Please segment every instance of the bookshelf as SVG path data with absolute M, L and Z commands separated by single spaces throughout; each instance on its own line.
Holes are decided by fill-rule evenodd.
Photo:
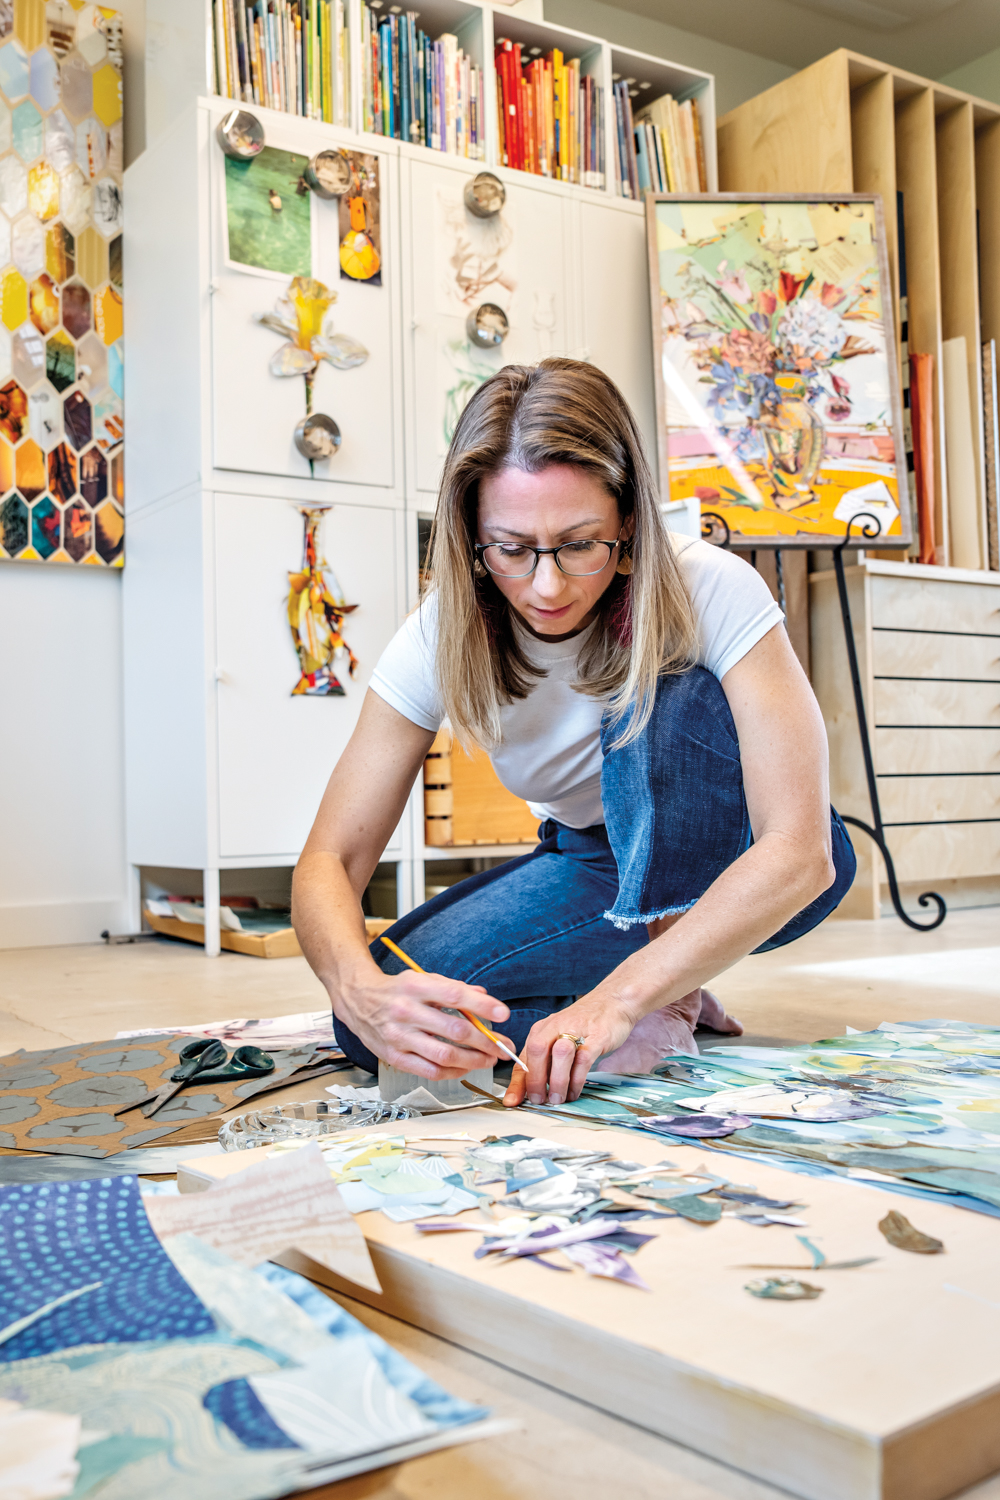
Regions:
M 581 77 L 591 77 L 604 94 L 604 187 L 586 187 L 586 192 L 622 196 L 614 167 L 616 156 L 613 89 L 619 79 L 635 79 L 629 90 L 636 110 L 669 93 L 681 102 L 691 98 L 698 110 L 709 191 L 718 189 L 713 76 L 626 48 L 614 47 L 599 37 L 551 24 L 526 13 L 528 6 L 493 6 L 485 0 L 427 0 L 414 10 L 417 26 L 434 41 L 449 33 L 482 71 L 485 153 L 480 166 L 493 168 L 504 165 L 498 143 L 497 74 L 494 65 L 494 46 L 502 37 L 520 45 L 526 58 L 544 57 L 557 48 L 567 60 L 579 59 Z M 147 137 L 151 142 L 194 98 L 218 94 L 218 78 L 213 27 L 217 11 L 225 12 L 224 0 L 148 0 L 151 54 L 155 51 L 158 79 L 147 106 Z M 367 142 L 387 138 L 365 129 L 362 40 L 363 0 L 333 0 L 333 5 L 342 4 L 349 79 L 347 123 L 352 132 Z M 413 148 L 434 158 L 445 154 L 427 146 Z M 388 0 L 375 13 L 386 17 L 391 10 Z
M 936 562 L 974 570 L 989 565 L 990 545 L 987 506 L 987 459 L 981 343 L 1000 338 L 1000 106 L 841 49 L 730 112 L 718 124 L 720 185 L 725 191 L 878 192 L 883 196 L 891 273 L 898 299 L 900 267 L 895 195 L 902 192 L 910 351 L 934 356 L 933 425 Z M 962 336 L 966 341 L 968 397 L 972 413 L 974 485 L 950 486 L 943 343 Z M 963 434 L 951 432 L 954 448 Z

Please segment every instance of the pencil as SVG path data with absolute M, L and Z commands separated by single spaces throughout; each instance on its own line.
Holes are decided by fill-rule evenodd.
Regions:
M 492 1031 L 473 1013 L 459 1007 L 453 1007 L 466 1019 L 488 1038 L 508 1058 L 528 1073 L 527 1065 Z M 394 942 L 381 934 L 379 940 L 398 958 L 413 971 L 420 973 L 427 973 L 420 966 L 400 949 Z

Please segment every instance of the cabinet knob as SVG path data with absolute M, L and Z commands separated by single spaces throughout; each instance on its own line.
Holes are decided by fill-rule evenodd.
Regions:
M 215 671 L 215 679 L 217 683 L 223 684 L 227 684 L 231 683 L 231 677 L 225 670 L 218 666 Z

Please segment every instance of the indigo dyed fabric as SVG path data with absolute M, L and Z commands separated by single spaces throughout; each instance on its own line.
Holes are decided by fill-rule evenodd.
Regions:
M 214 1320 L 165 1254 L 148 1220 L 135 1177 L 107 1177 L 74 1182 L 23 1184 L 0 1189 L 0 1332 L 63 1297 L 97 1283 L 101 1284 L 52 1308 L 20 1332 L 0 1343 L 0 1362 L 11 1362 L 85 1344 L 127 1343 L 166 1338 L 190 1338 L 215 1331 Z

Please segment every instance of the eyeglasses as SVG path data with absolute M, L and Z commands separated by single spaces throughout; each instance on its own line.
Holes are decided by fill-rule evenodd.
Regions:
M 491 574 L 511 579 L 527 577 L 536 570 L 541 556 L 551 555 L 560 571 L 569 576 L 590 576 L 600 573 L 609 565 L 615 550 L 620 544 L 620 536 L 613 541 L 589 540 L 570 541 L 555 548 L 537 548 L 517 543 L 475 544 L 474 550 L 477 558 Z

